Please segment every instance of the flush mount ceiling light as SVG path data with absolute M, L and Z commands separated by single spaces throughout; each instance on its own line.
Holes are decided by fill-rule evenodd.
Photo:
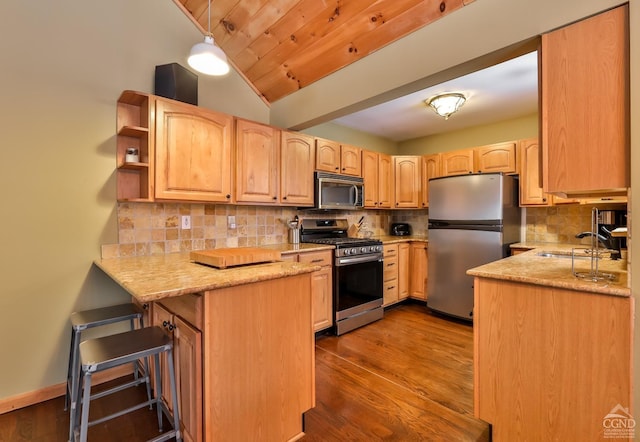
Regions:
M 436 113 L 446 119 L 448 119 L 450 115 L 459 110 L 461 106 L 465 103 L 466 97 L 460 93 L 449 93 L 445 94 L 437 95 L 425 101 L 426 104 L 433 108 Z
M 204 38 L 204 42 L 195 44 L 192 48 L 188 60 L 188 64 L 198 72 L 208 75 L 218 76 L 227 74 L 230 69 L 227 61 L 227 57 L 221 49 L 215 45 L 213 37 L 211 33 L 211 0 L 208 1 L 208 31 Z

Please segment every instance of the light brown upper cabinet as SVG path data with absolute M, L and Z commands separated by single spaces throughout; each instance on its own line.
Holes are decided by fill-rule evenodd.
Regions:
M 629 66 L 629 30 L 628 5 L 624 5 L 543 35 L 540 53 L 541 67 L 541 116 L 543 188 L 547 192 L 565 196 L 625 193 L 630 181 Z
M 232 202 L 232 164 L 231 160 L 233 117 L 228 115 L 175 101 L 156 98 L 155 152 L 156 156 L 156 188 L 156 199 L 217 202 Z
M 394 166 L 395 208 L 419 208 L 421 203 L 421 194 L 420 190 L 421 182 L 421 156 L 393 156 Z
M 314 137 L 294 132 L 281 131 L 280 196 L 280 204 L 285 205 L 308 206 L 313 206 L 314 202 L 314 175 L 313 177 L 315 155 L 314 144 Z
M 490 145 L 471 148 L 442 153 L 442 176 L 458 175 L 472 173 L 488 173 L 492 172 L 517 173 L 516 150 L 516 142 L 504 142 Z
M 474 153 L 473 149 L 465 149 L 462 150 L 441 153 L 441 166 L 442 176 L 447 176 L 464 174 L 473 173 L 474 167 Z
M 364 182 L 364 204 L 365 208 L 391 208 L 392 190 L 393 181 L 392 180 L 392 157 L 385 154 L 363 150 L 362 153 L 362 175 Z
M 362 176 L 361 165 L 361 148 L 324 139 L 316 138 L 316 162 L 315 169 L 328 172 L 356 176 Z
M 542 188 L 540 176 L 539 145 L 537 138 L 519 140 L 520 172 L 519 184 L 520 190 L 520 206 L 540 206 L 551 205 L 552 201 L 552 196 L 545 193 Z
M 273 127 L 242 119 L 236 118 L 236 160 L 236 201 L 244 203 L 274 203 L 278 201 L 279 191 L 278 187 L 279 183 L 280 131 Z
M 501 172 L 506 173 L 517 173 L 516 150 L 516 142 L 505 142 L 484 146 L 474 148 L 475 156 L 475 171 L 479 173 Z
M 433 154 L 431 155 L 426 155 L 422 157 L 422 165 L 421 180 L 422 184 L 421 189 L 422 196 L 421 201 L 424 208 L 428 207 L 428 189 L 429 179 L 441 176 L 441 154 Z

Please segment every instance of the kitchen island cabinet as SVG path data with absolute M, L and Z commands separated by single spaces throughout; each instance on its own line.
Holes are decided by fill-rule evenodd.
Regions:
M 574 277 L 571 272 L 571 259 L 540 257 L 535 250 L 469 270 L 474 277 L 474 415 L 491 424 L 494 441 L 533 440 L 603 440 L 615 430 L 603 424 L 608 414 L 631 406 L 631 344 L 633 333 L 633 299 L 627 286 L 625 264 L 615 261 L 601 262 L 600 271 L 611 272 L 618 279 L 608 284 L 592 282 Z
M 165 321 L 173 326 L 174 340 L 181 339 L 176 345 L 177 371 L 181 388 L 179 395 L 185 413 L 182 424 L 194 440 L 216 441 L 221 440 L 252 440 L 259 434 L 261 440 L 285 441 L 298 439 L 303 435 L 302 414 L 315 406 L 314 357 L 314 336 L 312 320 L 311 275 L 321 267 L 302 263 L 276 262 L 221 270 L 189 262 L 189 254 L 166 255 L 98 260 L 95 264 L 125 289 L 140 303 L 151 303 L 155 324 L 163 325 Z M 202 424 L 198 426 L 198 412 L 202 412 Z

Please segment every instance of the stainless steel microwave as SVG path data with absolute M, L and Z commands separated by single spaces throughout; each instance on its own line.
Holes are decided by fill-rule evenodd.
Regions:
M 315 208 L 320 209 L 342 209 L 346 210 L 363 208 L 363 202 L 364 186 L 362 177 L 354 177 L 321 172 L 315 172 Z

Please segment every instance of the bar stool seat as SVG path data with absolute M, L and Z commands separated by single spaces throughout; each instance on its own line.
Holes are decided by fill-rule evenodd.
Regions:
M 80 363 L 79 362 L 79 346 L 82 339 L 82 332 L 89 329 L 129 320 L 132 331 L 135 327 L 135 320 L 138 320 L 142 329 L 143 325 L 142 313 L 138 307 L 132 303 L 123 304 L 88 310 L 75 312 L 71 314 L 70 321 L 72 325 L 70 351 L 68 364 L 67 385 L 65 399 L 65 411 L 71 404 L 69 436 L 71 439 L 73 430 L 73 416 L 75 415 L 78 398 Z M 139 370 L 137 361 L 134 365 L 134 377 L 138 379 Z M 150 386 L 147 382 L 147 393 L 149 400 L 151 397 Z
M 153 439 L 154 442 L 164 441 L 175 437 L 178 442 L 182 440 L 179 421 L 179 401 L 175 401 L 173 414 L 169 412 L 162 399 L 162 383 L 160 365 L 160 354 L 166 353 L 170 382 L 171 394 L 173 398 L 177 398 L 177 392 L 173 359 L 173 341 L 160 327 L 154 326 L 103 337 L 99 338 L 86 340 L 79 345 L 80 351 L 82 395 L 76 414 L 73 418 L 74 438 L 78 431 L 77 426 L 79 425 L 79 437 L 81 442 L 86 442 L 88 427 L 150 405 L 156 404 L 159 431 L 162 432 L 162 414 L 164 413 L 173 424 L 173 429 Z M 142 358 L 154 356 L 155 378 L 155 397 L 146 401 L 128 408 L 90 422 L 89 417 L 90 401 L 116 392 L 136 384 L 137 380 L 91 395 L 92 374 L 114 367 L 134 362 Z M 144 374 L 147 382 L 151 374 L 147 370 Z M 81 417 L 78 415 L 81 408 Z

